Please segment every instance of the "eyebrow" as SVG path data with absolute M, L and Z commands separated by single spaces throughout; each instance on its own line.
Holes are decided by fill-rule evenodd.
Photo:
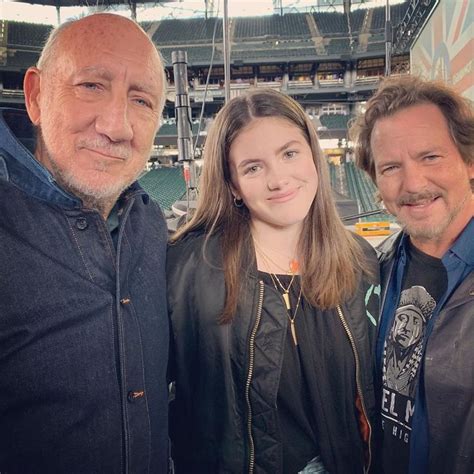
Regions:
M 92 74 L 101 78 L 108 81 L 113 81 L 113 74 L 107 69 L 103 67 L 99 66 L 88 66 L 81 69 L 73 75 L 80 76 L 84 74 Z M 132 83 L 130 89 L 135 91 L 140 92 L 146 93 L 151 95 L 155 95 L 157 94 L 156 90 L 153 90 L 153 87 L 146 85 L 142 83 Z
M 252 163 L 256 163 L 260 161 L 260 159 L 256 158 L 249 158 L 251 159 L 246 159 L 239 163 L 237 167 L 238 169 L 243 168 L 247 166 Z
M 284 151 L 290 147 L 295 144 L 301 144 L 301 142 L 300 141 L 295 139 L 296 140 L 291 140 L 280 147 L 275 151 L 278 153 L 282 153 L 280 152 Z M 262 161 L 258 158 L 251 158 L 243 160 L 241 163 L 238 164 L 237 168 L 242 168 L 252 163 L 256 163 L 260 161 Z
M 438 155 L 446 153 L 446 149 L 441 146 L 435 146 L 432 148 L 427 148 L 420 151 L 415 154 L 414 159 L 419 159 L 425 156 Z M 389 166 L 402 163 L 400 158 L 395 160 L 391 159 L 386 161 L 382 161 L 375 165 L 377 170 L 388 165 Z
M 290 140 L 290 141 L 286 143 L 276 150 L 277 152 L 278 153 L 279 153 L 287 149 L 291 146 L 295 144 L 300 144 L 302 143 L 298 140 L 294 139 L 295 140 Z
M 112 78 L 112 74 L 106 68 L 99 66 L 88 66 L 81 69 L 74 74 L 76 76 L 80 76 L 84 74 L 93 74 L 107 80 L 111 80 Z

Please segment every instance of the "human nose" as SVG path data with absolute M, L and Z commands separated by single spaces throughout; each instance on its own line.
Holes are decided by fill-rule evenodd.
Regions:
M 427 180 L 423 170 L 421 166 L 419 166 L 415 163 L 409 163 L 404 167 L 403 171 L 402 182 L 403 190 L 407 192 L 413 193 L 417 193 L 421 190 L 426 188 Z
M 110 98 L 109 104 L 106 104 L 100 112 L 96 120 L 96 131 L 100 134 L 105 135 L 113 142 L 130 141 L 133 136 L 133 131 L 129 115 L 128 104 L 128 98 L 124 98 L 116 96 Z
M 268 167 L 267 178 L 267 186 L 269 190 L 275 190 L 283 188 L 284 186 L 288 184 L 288 177 L 284 170 L 279 166 L 274 166 Z

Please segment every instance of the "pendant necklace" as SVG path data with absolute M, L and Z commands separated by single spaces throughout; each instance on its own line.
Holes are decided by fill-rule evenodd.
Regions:
M 298 344 L 295 323 L 295 321 L 302 297 L 302 288 L 300 288 L 295 309 L 293 312 L 292 310 L 289 292 L 295 279 L 295 277 L 299 270 L 299 262 L 295 259 L 291 259 L 289 263 L 289 271 L 284 269 L 274 261 L 265 253 L 262 250 L 255 240 L 254 240 L 257 251 L 259 252 L 264 262 L 268 268 L 271 268 L 270 262 L 274 267 L 284 271 L 288 275 L 292 275 L 290 282 L 286 288 L 275 273 L 268 272 L 276 291 L 280 294 L 283 300 L 288 318 L 290 322 L 290 329 L 293 341 L 296 347 Z
M 294 274 L 290 282 L 290 283 L 286 289 L 282 284 L 276 274 L 269 273 L 272 280 L 274 286 L 277 291 L 282 297 L 284 301 L 288 318 L 290 322 L 290 329 L 293 341 L 295 346 L 299 345 L 298 344 L 295 323 L 295 321 L 300 304 L 302 295 L 302 288 L 300 288 L 296 305 L 294 312 L 291 311 L 291 304 L 289 296 L 289 291 L 294 280 L 295 275 Z M 278 289 L 277 282 L 280 287 L 283 291 L 282 294 Z

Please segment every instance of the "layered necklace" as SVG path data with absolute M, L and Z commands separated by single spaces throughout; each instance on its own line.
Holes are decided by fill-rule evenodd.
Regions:
M 276 273 L 268 272 L 271 278 L 273 284 L 276 290 L 282 297 L 290 324 L 290 330 L 295 347 L 298 345 L 295 323 L 296 316 L 301 303 L 302 293 L 301 285 L 299 290 L 295 309 L 292 308 L 290 297 L 290 292 L 299 268 L 298 261 L 294 259 L 290 260 L 289 264 L 289 268 L 285 269 L 269 257 L 261 248 L 255 240 L 255 246 L 257 251 L 268 268 L 275 267 L 282 271 L 286 274 L 291 276 L 289 284 L 285 287 Z

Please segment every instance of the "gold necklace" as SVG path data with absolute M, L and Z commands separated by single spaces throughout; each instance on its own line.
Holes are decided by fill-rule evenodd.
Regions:
M 272 259 L 269 255 L 265 253 L 261 247 L 255 239 L 253 239 L 255 244 L 256 249 L 268 264 L 268 262 L 272 263 L 273 265 L 286 274 L 290 274 L 294 275 L 294 274 L 298 273 L 299 268 L 299 264 L 297 260 L 293 258 L 289 261 L 289 265 L 286 269 Z
M 295 276 L 295 274 L 293 274 L 291 279 L 289 285 L 285 288 L 276 274 L 269 273 L 274 283 L 274 285 L 278 292 L 278 289 L 275 284 L 275 279 L 282 291 L 282 296 L 285 303 L 286 308 L 289 312 L 291 309 L 291 304 L 289 296 L 289 292 L 294 280 Z
M 296 306 L 292 316 L 290 315 L 291 309 L 291 303 L 289 293 L 291 287 L 294 281 L 298 267 L 298 263 L 295 259 L 290 262 L 290 268 L 292 277 L 286 289 L 276 274 L 268 271 L 276 291 L 280 294 L 285 304 L 286 312 L 290 322 L 290 328 L 294 344 L 296 347 L 298 344 L 296 332 L 295 321 L 300 304 L 302 295 L 302 288 L 300 287 Z M 269 256 L 265 254 L 255 240 L 254 240 L 256 248 L 259 252 L 265 264 L 270 268 L 269 261 L 274 264 L 278 268 L 282 269 L 277 263 L 271 260 Z M 278 286 L 280 287 L 283 293 L 279 292 Z M 295 266 L 291 266 L 294 262 Z
M 290 328 L 294 344 L 296 346 L 298 345 L 296 332 L 295 321 L 300 304 L 302 295 L 302 290 L 301 286 L 299 292 L 296 306 L 292 316 L 290 316 L 290 312 L 291 308 L 289 300 L 289 296 L 288 292 L 281 294 L 278 290 L 275 280 L 275 277 L 283 290 L 284 288 L 278 278 L 275 274 L 269 273 L 276 291 L 281 295 L 285 303 L 287 315 L 289 319 L 290 323 Z M 288 290 L 293 282 L 294 275 L 288 288 Z
M 291 304 L 289 296 L 289 292 L 295 278 L 294 272 L 291 279 L 286 289 L 276 274 L 271 272 L 268 272 L 271 277 L 273 283 L 278 292 L 280 293 L 275 283 L 278 282 L 278 285 L 281 289 L 283 293 L 281 293 L 286 307 L 287 311 L 291 311 Z M 270 267 L 269 263 L 265 254 L 261 253 L 262 259 L 269 269 Z
M 290 321 L 290 327 L 295 347 L 296 346 L 298 345 L 295 325 L 295 320 L 300 303 L 302 295 L 302 288 L 300 288 L 296 307 L 292 317 L 291 318 L 288 311 L 288 317 Z

